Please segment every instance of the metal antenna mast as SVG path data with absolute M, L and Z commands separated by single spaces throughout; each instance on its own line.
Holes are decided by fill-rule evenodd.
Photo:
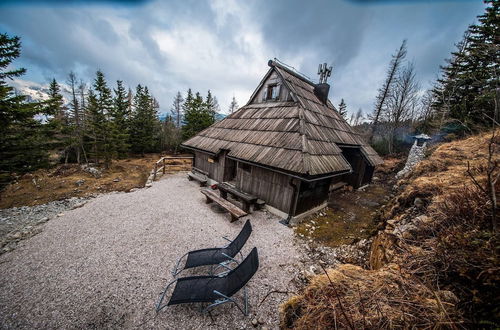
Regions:
M 318 71 L 318 75 L 320 75 L 319 83 L 326 83 L 329 76 L 330 78 L 332 71 L 333 67 L 331 66 L 327 68 L 327 63 L 322 63 L 324 64 L 319 64 Z

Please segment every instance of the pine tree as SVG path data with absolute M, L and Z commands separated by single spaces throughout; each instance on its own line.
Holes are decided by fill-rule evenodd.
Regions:
M 207 113 L 212 119 L 212 122 L 215 122 L 216 118 L 216 114 L 220 111 L 220 108 L 216 97 L 212 95 L 210 90 L 208 90 L 207 96 L 205 101 L 205 105 Z
M 112 159 L 116 154 L 116 150 L 113 143 L 115 139 L 113 135 L 116 130 L 113 123 L 110 119 L 110 114 L 113 109 L 113 100 L 110 89 L 107 85 L 104 75 L 101 71 L 97 71 L 92 90 L 89 91 L 87 111 L 87 123 L 86 132 L 90 140 L 91 148 L 91 155 L 97 164 L 102 158 L 106 167 L 110 166 Z
M 133 105 L 134 109 L 131 122 L 131 131 L 130 135 L 131 141 L 132 151 L 143 155 L 146 153 L 155 151 L 158 143 L 159 133 L 158 109 L 159 105 L 149 93 L 148 88 L 138 85 L 136 89 L 136 93 L 134 97 Z
M 500 112 L 499 108 L 500 94 L 500 43 L 498 37 L 500 33 L 500 2 L 489 0 L 484 2 L 489 5 L 484 14 L 478 17 L 478 24 L 470 25 L 463 38 L 457 45 L 457 50 L 452 52 L 452 56 L 441 69 L 442 73 L 433 91 L 436 100 L 434 107 L 437 113 L 441 113 L 442 123 L 446 117 L 456 121 L 461 125 L 461 129 L 471 131 L 491 123 L 491 119 L 500 120 Z
M 200 94 L 197 92 L 193 98 L 191 90 L 189 88 L 185 103 L 183 104 L 184 114 L 184 125 L 182 128 L 182 135 L 183 139 L 188 139 L 208 127 L 214 123 L 214 115 L 213 110 L 209 109 L 206 102 L 204 102 Z
M 117 80 L 117 87 L 114 91 L 115 96 L 113 102 L 113 106 L 111 114 L 112 118 L 114 132 L 113 133 L 114 145 L 117 153 L 119 157 L 123 157 L 127 155 L 131 146 L 128 144 L 129 136 L 129 102 L 126 90 L 121 80 Z
M 238 106 L 239 107 L 234 95 L 233 94 L 232 100 L 229 107 L 229 112 L 231 115 L 234 111 L 238 110 Z
M 182 103 L 184 100 L 182 97 L 181 93 L 178 91 L 175 97 L 173 102 L 173 106 L 171 110 L 172 115 L 172 119 L 176 126 L 179 127 L 181 126 L 182 118 Z
M 341 99 L 341 102 L 340 102 L 338 111 L 340 116 L 346 120 L 347 120 L 347 107 L 344 101 L 344 99 Z
M 12 172 L 22 173 L 48 165 L 47 138 L 43 129 L 40 121 L 34 119 L 35 115 L 43 111 L 39 103 L 28 103 L 25 96 L 16 94 L 13 87 L 7 85 L 6 80 L 21 76 L 27 71 L 23 68 L 15 69 L 8 69 L 13 60 L 20 56 L 21 46 L 19 37 L 10 37 L 6 34 L 0 34 L 0 184 L 8 181 Z
M 49 85 L 49 98 L 44 102 L 44 111 L 49 117 L 48 121 L 44 127 L 47 135 L 51 137 L 51 149 L 58 148 L 62 148 L 64 151 L 65 160 L 67 161 L 67 155 L 66 148 L 71 145 L 71 132 L 63 101 L 63 97 L 60 91 L 60 87 L 56 80 L 52 79 Z
M 45 108 L 45 113 L 54 117 L 61 121 L 65 121 L 65 114 L 63 106 L 63 97 L 61 94 L 59 85 L 55 79 L 52 79 L 49 85 L 49 93 L 48 91 L 49 97 L 45 103 L 46 107 Z

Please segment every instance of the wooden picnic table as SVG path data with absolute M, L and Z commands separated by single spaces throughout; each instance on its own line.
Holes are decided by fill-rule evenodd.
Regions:
M 249 213 L 251 205 L 257 203 L 258 197 L 247 193 L 240 190 L 234 186 L 226 182 L 224 182 L 217 185 L 220 192 L 220 196 L 225 199 L 227 199 L 227 195 L 229 194 L 238 200 L 242 202 L 242 207 L 245 212 Z

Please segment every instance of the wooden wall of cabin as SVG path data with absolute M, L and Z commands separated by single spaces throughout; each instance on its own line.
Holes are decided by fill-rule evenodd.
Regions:
M 363 185 L 371 183 L 375 168 L 375 167 L 368 164 L 369 163 L 364 163 L 366 164 L 365 172 L 361 183 Z
M 371 182 L 374 171 L 375 168 L 369 164 L 362 154 L 358 148 L 341 148 L 344 156 L 351 166 L 354 171 L 350 174 L 345 174 L 344 179 L 347 183 L 355 188 L 362 186 Z
M 353 171 L 352 173 L 346 175 L 345 178 L 346 182 L 351 186 L 355 188 L 359 187 L 364 176 L 366 164 L 362 155 L 359 148 L 342 148 L 342 153 L 351 166 Z
M 208 173 L 208 177 L 218 182 L 222 182 L 224 173 L 224 166 L 225 154 L 221 154 L 218 158 L 205 153 L 196 151 L 195 154 L 194 167 Z M 208 160 L 211 159 L 212 161 Z
M 309 182 L 301 181 L 299 193 L 295 214 L 296 215 L 300 214 L 320 205 L 328 200 L 329 194 L 329 189 L 332 181 L 331 177 L 326 179 Z
M 237 188 L 256 196 L 263 200 L 269 205 L 274 207 L 288 214 L 290 210 L 290 206 L 293 198 L 294 198 L 294 192 L 290 182 L 291 178 L 289 176 L 262 168 L 238 162 L 236 178 L 235 183 Z

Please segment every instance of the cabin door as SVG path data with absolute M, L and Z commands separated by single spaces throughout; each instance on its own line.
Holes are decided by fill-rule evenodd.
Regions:
M 234 160 L 230 159 L 227 157 L 225 157 L 223 180 L 225 182 L 231 182 L 235 180 L 236 176 L 236 163 Z

